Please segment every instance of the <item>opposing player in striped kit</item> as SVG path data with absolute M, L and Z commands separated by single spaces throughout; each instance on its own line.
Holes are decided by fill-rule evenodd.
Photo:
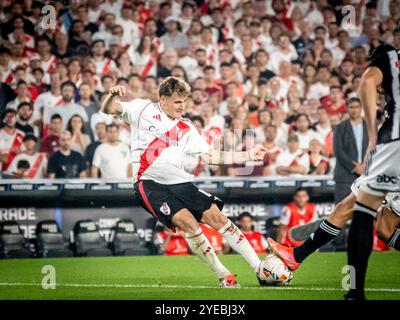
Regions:
M 241 231 L 221 212 L 223 205 L 222 200 L 198 188 L 192 183 L 193 175 L 185 170 L 191 162 L 198 161 L 199 156 L 206 162 L 212 164 L 222 164 L 243 163 L 249 160 L 262 160 L 265 155 L 265 148 L 260 145 L 249 151 L 239 152 L 225 152 L 211 149 L 207 143 L 200 135 L 190 120 L 182 118 L 190 92 L 190 86 L 181 79 L 174 77 L 168 77 L 161 82 L 159 89 L 160 103 L 154 103 L 148 100 L 136 99 L 129 102 L 122 102 L 125 92 L 125 88 L 121 86 L 112 87 L 102 103 L 102 111 L 119 117 L 131 125 L 132 144 L 131 148 L 133 165 L 134 187 L 136 198 L 146 210 L 167 227 L 173 231 L 176 227 L 183 231 L 191 250 L 205 262 L 217 276 L 221 287 L 239 287 L 235 276 L 222 264 L 198 224 L 201 219 L 220 233 L 234 250 L 243 256 L 257 276 L 261 261 Z
M 352 192 L 338 205 L 328 219 L 322 222 L 320 226 L 303 245 L 295 248 L 288 248 L 268 239 L 273 252 L 279 256 L 291 270 L 297 269 L 302 261 L 314 251 L 338 235 L 341 229 L 351 217 L 352 221 L 348 239 L 348 265 L 353 266 L 356 273 L 355 282 L 345 299 L 358 300 L 365 299 L 364 290 L 365 278 L 369 256 L 371 252 L 373 243 L 373 222 L 377 217 L 377 231 L 378 237 L 396 250 L 400 250 L 400 203 L 399 199 L 400 185 L 400 168 L 398 164 L 400 160 L 400 51 L 389 45 L 384 44 L 376 48 L 370 58 L 370 67 L 364 72 L 360 85 L 360 99 L 365 112 L 368 127 L 369 145 L 369 153 L 366 157 L 364 175 L 360 176 L 353 184 L 351 188 Z M 378 132 L 376 119 L 377 89 L 384 89 L 386 101 L 384 122 Z M 379 209 L 380 214 L 376 215 Z

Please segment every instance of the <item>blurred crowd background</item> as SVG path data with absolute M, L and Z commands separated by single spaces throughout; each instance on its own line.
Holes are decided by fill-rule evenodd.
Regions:
M 127 90 L 126 101 L 138 98 L 158 101 L 158 85 L 163 78 L 172 75 L 187 80 L 193 88 L 186 114 L 209 143 L 242 150 L 248 149 L 257 144 L 263 144 L 269 151 L 264 161 L 247 163 L 240 166 L 208 166 L 199 161 L 191 168 L 196 176 L 215 176 L 324 175 L 333 173 L 338 164 L 352 179 L 362 173 L 363 147 L 367 138 L 361 105 L 357 95 L 357 88 L 362 74 L 368 65 L 368 54 L 381 43 L 388 43 L 400 49 L 400 31 L 397 27 L 400 16 L 400 1 L 329 0 L 203 1 L 128 1 L 118 0 L 16 1 L 0 0 L 0 172 L 3 178 L 74 178 L 83 177 L 126 178 L 130 176 L 130 127 L 119 120 L 99 111 L 102 97 L 113 85 L 124 85 Z M 378 122 L 384 121 L 384 95 L 379 95 Z M 344 18 L 349 12 L 341 8 L 351 4 L 350 20 Z M 347 151 L 349 142 L 354 152 Z

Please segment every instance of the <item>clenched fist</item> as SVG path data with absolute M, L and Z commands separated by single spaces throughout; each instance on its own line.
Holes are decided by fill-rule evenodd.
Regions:
M 260 145 L 256 145 L 253 149 L 249 150 L 249 155 L 250 159 L 249 160 L 259 161 L 264 159 L 266 154 L 267 150 L 264 146 Z
M 126 92 L 126 88 L 124 86 L 118 85 L 116 86 L 114 86 L 110 88 L 109 93 L 113 95 L 118 95 L 116 96 L 122 97 L 124 96 Z

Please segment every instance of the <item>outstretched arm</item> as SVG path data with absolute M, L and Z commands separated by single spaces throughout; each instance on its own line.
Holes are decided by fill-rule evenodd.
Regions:
M 377 100 L 377 87 L 380 86 L 383 80 L 383 75 L 380 69 L 376 67 L 369 67 L 364 73 L 361 79 L 359 90 L 359 94 L 362 106 L 364 110 L 368 129 L 369 145 L 370 149 L 376 146 L 377 140 L 377 124 L 376 120 Z
M 203 154 L 202 158 L 206 163 L 214 165 L 223 165 L 238 164 L 242 164 L 248 161 L 256 161 L 263 160 L 265 156 L 266 152 L 265 147 L 261 146 L 257 146 L 249 151 L 236 152 L 238 151 L 226 151 L 212 150 L 207 154 Z
M 111 114 L 117 116 L 119 116 L 123 111 L 122 107 L 119 102 L 120 102 L 120 98 L 124 96 L 126 92 L 126 91 L 125 87 L 121 86 L 115 86 L 110 89 L 108 94 L 102 99 L 101 107 L 101 111 L 107 114 Z

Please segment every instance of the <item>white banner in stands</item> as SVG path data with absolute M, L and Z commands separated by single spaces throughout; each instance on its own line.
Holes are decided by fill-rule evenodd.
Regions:
M 21 229 L 23 230 L 25 238 L 31 239 L 36 237 L 36 226 L 39 221 L 51 219 L 49 220 L 55 220 L 55 209 L 49 208 L 22 207 L 11 207 L 9 208 L 0 208 L 0 221 L 14 220 L 17 221 Z

